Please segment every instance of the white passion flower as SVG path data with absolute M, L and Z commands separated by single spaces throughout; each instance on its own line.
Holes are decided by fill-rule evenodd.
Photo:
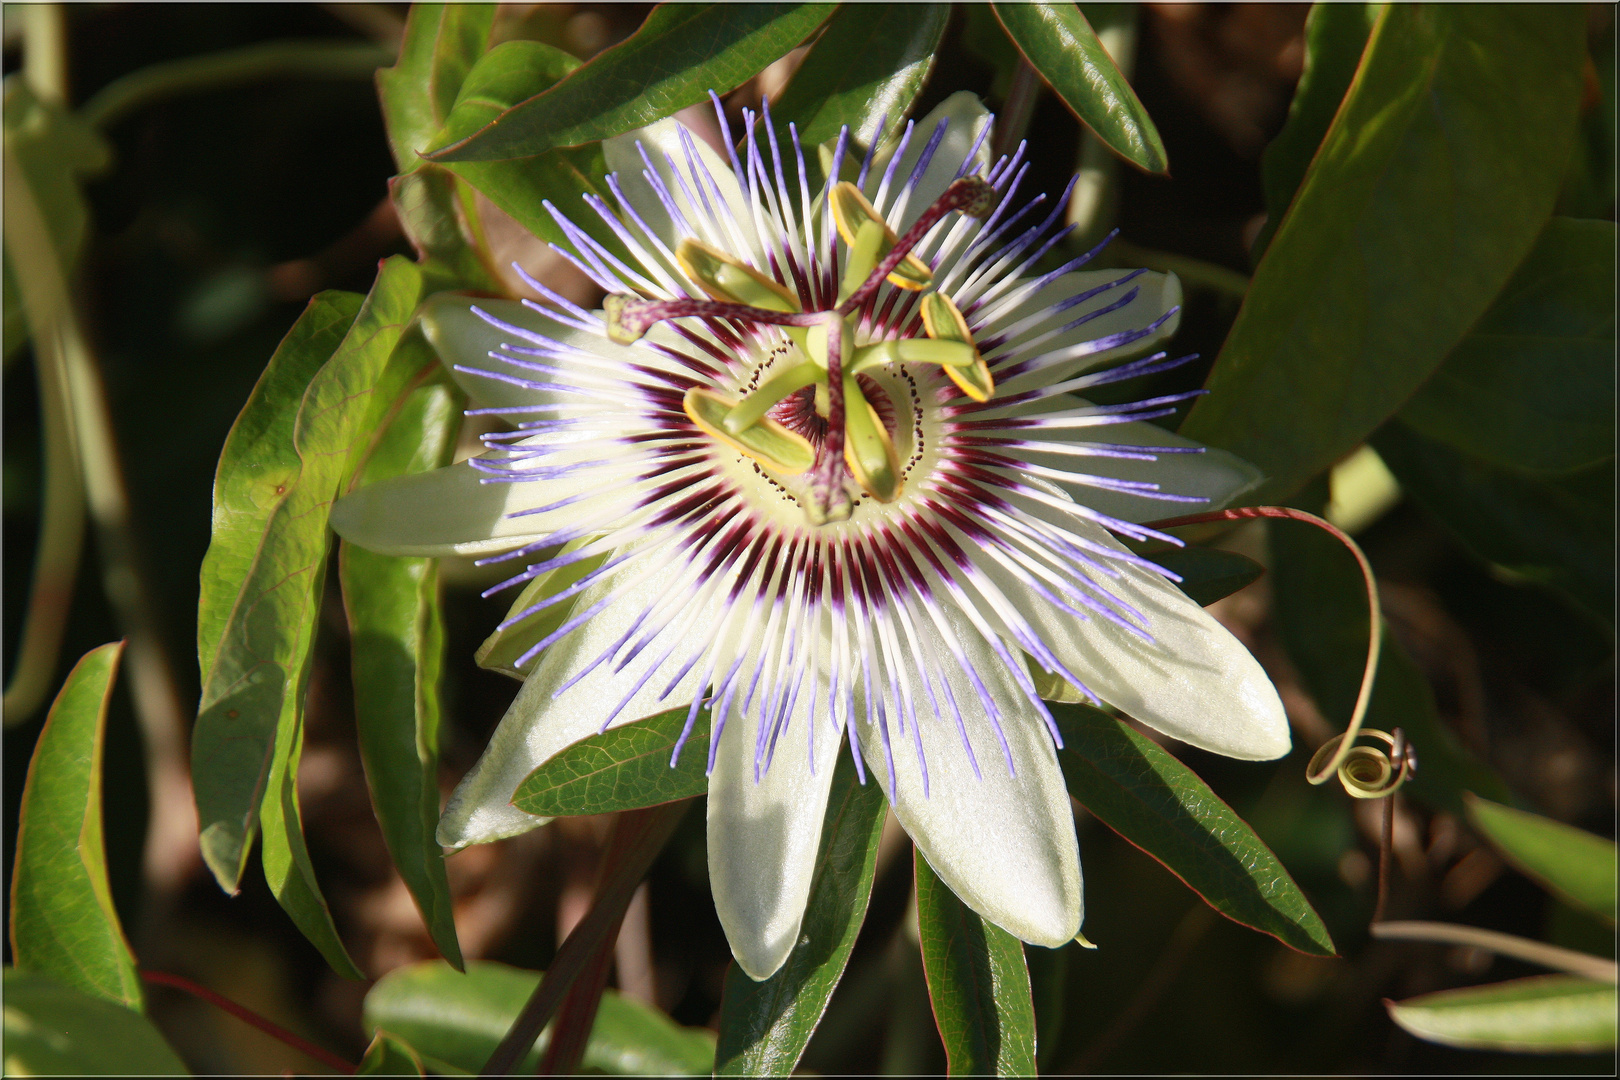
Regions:
M 532 279 L 546 303 L 437 298 L 422 315 L 425 331 L 468 395 L 510 428 L 487 436 L 484 455 L 436 472 L 374 484 L 338 502 L 331 523 L 348 540 L 385 553 L 511 560 L 531 592 L 503 627 L 550 612 L 552 629 L 518 662 L 535 664 L 485 752 L 449 800 L 437 837 L 452 849 L 513 835 L 544 823 L 509 804 L 523 777 L 567 745 L 614 726 L 689 704 L 688 727 L 710 708 L 708 851 L 713 898 L 739 966 L 756 980 L 776 972 L 798 939 L 836 756 L 846 738 L 856 765 L 884 788 L 895 814 L 940 876 L 970 907 L 1027 942 L 1055 948 L 1076 937 L 1083 912 L 1073 812 L 1054 749 L 1060 737 L 1031 674 L 1037 668 L 1181 741 L 1238 759 L 1274 759 L 1290 748 L 1278 694 L 1247 650 L 1173 584 L 1174 578 L 1115 539 L 1164 537 L 1141 523 L 1224 503 L 1259 479 L 1250 466 L 1150 425 L 1185 395 L 1098 407 L 1077 394 L 1179 362 L 1154 349 L 1176 326 L 1180 286 L 1172 274 L 1082 270 L 1086 256 L 1041 274 L 1031 268 L 1064 234 L 1037 200 L 1018 200 L 1024 151 L 990 161 L 990 117 L 973 95 L 957 94 L 882 150 L 857 158 L 846 133 L 821 158 L 834 184 L 812 193 L 800 144 L 746 113 L 744 139 L 727 161 L 671 119 L 605 144 L 615 205 L 587 198 L 629 257 L 618 256 L 552 209 L 575 250 L 561 252 L 609 294 L 602 313 L 584 310 Z

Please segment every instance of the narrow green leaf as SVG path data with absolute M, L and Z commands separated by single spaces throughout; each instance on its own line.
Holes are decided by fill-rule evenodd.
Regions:
M 1268 474 L 1269 481 L 1246 498 L 1255 503 L 1282 499 L 1351 450 L 1404 403 L 1487 308 L 1539 235 L 1556 198 L 1574 137 L 1584 32 L 1579 8 L 1542 6 L 1390 5 L 1372 34 L 1359 72 L 1263 261 L 1208 381 L 1209 394 L 1193 407 L 1181 433 L 1236 453 Z
M 1271 582 L 1277 629 L 1287 652 L 1323 715 L 1338 728 L 1347 723 L 1359 690 L 1367 649 L 1368 622 L 1365 588 L 1359 571 L 1349 553 L 1331 536 L 1296 523 L 1277 523 L 1270 528 Z M 1385 629 L 1378 670 L 1365 722 L 1368 727 L 1388 731 L 1402 729 L 1416 750 L 1420 767 L 1403 791 L 1436 808 L 1463 814 L 1463 792 L 1474 791 L 1501 802 L 1516 801 L 1500 777 L 1466 751 L 1439 717 L 1428 682 L 1407 653 Z
M 487 161 L 531 156 L 550 150 L 598 141 L 642 127 L 705 99 L 711 90 L 725 94 L 804 41 L 831 14 L 833 4 L 756 4 L 665 4 L 655 8 L 641 28 L 628 39 L 604 51 L 554 88 L 521 102 L 476 133 L 430 155 L 437 161 Z
M 1400 412 L 1401 421 L 1427 439 L 1444 443 L 1496 467 L 1531 472 L 1560 472 L 1592 466 L 1615 454 L 1615 223 L 1554 217 L 1493 305 Z
M 458 969 L 462 964 L 442 850 L 433 837 L 439 813 L 438 758 L 440 718 L 439 679 L 443 661 L 444 629 L 440 608 L 436 560 L 385 556 L 343 542 L 340 546 L 340 576 L 350 631 L 357 732 L 374 810 L 391 855 L 441 953 Z M 373 451 L 357 483 L 364 485 L 449 464 L 459 423 L 458 404 L 452 391 L 440 382 L 413 390 Z M 415 342 L 421 365 L 433 365 L 433 353 L 417 333 L 402 341 L 401 350 Z
M 134 1076 L 141 1075 L 170 1076 L 190 1074 L 153 1024 L 136 1011 L 61 984 L 37 972 L 27 972 L 8 966 L 3 971 L 4 1021 L 4 1074 L 9 1076 L 92 1075 Z
M 937 876 L 919 849 L 914 858 L 920 946 L 937 1028 L 946 1051 L 949 1075 L 1032 1076 L 1036 1074 L 1034 1005 L 1021 941 L 966 907 Z
M 356 1075 L 425 1076 L 424 1064 L 419 1054 L 409 1045 L 386 1031 L 378 1029 L 355 1071 Z
M 1182 577 L 1177 587 L 1201 606 L 1207 606 L 1242 589 L 1256 580 L 1265 570 L 1260 564 L 1239 553 L 1208 547 L 1189 546 L 1184 548 L 1155 552 L 1147 556 L 1160 566 Z
M 1515 866 L 1570 903 L 1614 923 L 1616 918 L 1616 843 L 1552 819 L 1469 795 L 1465 799 L 1469 821 Z
M 495 4 L 419 3 L 411 6 L 399 57 L 394 66 L 377 72 L 378 90 L 390 144 L 400 173 L 409 173 L 422 162 L 417 152 L 426 150 L 443 127 L 468 72 L 487 47 L 495 12 Z
M 102 766 L 106 712 L 123 643 L 112 643 L 90 651 L 74 666 L 51 708 L 29 764 L 18 821 L 16 857 L 11 884 L 10 933 L 13 957 L 19 968 L 47 975 L 67 986 L 138 1011 L 145 1007 L 136 965 L 113 904 L 107 874 L 102 821 Z
M 542 974 L 475 959 L 462 975 L 441 962 L 427 961 L 396 969 L 380 979 L 366 996 L 362 1022 L 368 1034 L 384 1030 L 414 1047 L 427 1067 L 442 1074 L 475 1074 L 484 1064 L 538 984 Z M 707 1075 L 714 1057 L 713 1034 L 703 1029 L 680 1027 L 663 1014 L 608 990 L 604 993 L 580 1069 L 618 1075 Z M 513 1073 L 533 1073 L 550 1041 L 549 1027 Z
M 1284 127 L 1263 153 L 1261 175 L 1268 218 L 1253 246 L 1250 258 L 1258 263 L 1294 197 L 1353 80 L 1371 32 L 1384 4 L 1346 3 L 1313 3 L 1305 23 L 1304 64 Z
M 706 771 L 710 735 L 708 711 L 701 712 L 674 768 L 669 764 L 689 711 L 683 707 L 617 727 L 577 742 L 556 754 L 528 775 L 516 790 L 511 804 L 528 813 L 548 817 L 610 813 L 644 808 L 704 794 L 709 786 Z
M 1147 112 L 1080 10 L 1074 3 L 994 3 L 991 9 L 1018 49 L 1069 109 L 1113 151 L 1146 172 L 1163 174 L 1168 172 L 1168 160 L 1160 137 Z
M 1455 1047 L 1539 1053 L 1556 1053 L 1612 1051 L 1616 1044 L 1616 986 L 1562 974 L 1518 979 L 1490 985 L 1424 995 L 1401 1002 L 1384 1001 L 1393 1022 L 1421 1039 Z
M 602 183 L 607 168 L 600 144 L 570 149 L 557 149 L 521 159 L 446 162 L 449 171 L 482 193 L 536 237 L 573 246 L 544 205 L 549 201 L 589 234 L 616 252 L 622 252 L 622 243 L 598 221 L 595 212 L 583 212 L 583 194 L 607 195 Z M 523 40 L 503 43 L 484 55 L 469 74 L 437 142 L 464 138 L 485 127 L 512 107 L 549 89 L 580 66 L 568 53 L 539 42 Z
M 798 943 L 775 975 L 763 982 L 754 982 L 733 963 L 727 970 L 721 1008 L 719 1042 L 713 1063 L 716 1076 L 788 1076 L 794 1071 L 841 978 L 865 917 L 887 805 L 877 784 L 860 784 L 850 755 L 839 754 L 831 786 L 817 862 Z
M 1613 626 L 1615 591 L 1615 458 L 1558 476 L 1538 477 L 1498 467 L 1422 436 L 1398 421 L 1384 425 L 1371 441 L 1406 493 L 1430 512 L 1476 557 L 1515 576 L 1556 590 L 1605 624 Z
M 1273 936 L 1301 953 L 1335 956 L 1334 945 L 1320 917 L 1269 848 L 1194 772 L 1151 740 L 1095 708 L 1081 704 L 1063 704 L 1052 707 L 1065 743 L 1058 756 L 1070 793 L 1105 824 L 1163 864 L 1220 913 L 1237 922 Z
M 342 974 L 360 977 L 342 949 L 319 891 L 303 840 L 296 797 L 296 767 L 302 739 L 302 709 L 330 538 L 326 517 L 331 503 L 405 387 L 419 372 L 388 362 L 421 297 L 424 277 L 417 266 L 398 255 L 384 263 L 373 289 L 355 314 L 357 297 L 322 293 L 284 340 L 229 436 L 216 479 L 213 539 L 203 564 L 198 653 L 204 675 L 201 708 L 193 734 L 192 763 L 204 858 L 224 889 L 235 891 L 255 832 L 263 821 L 265 874 L 282 905 Z
M 881 121 L 887 131 L 896 131 L 931 73 L 950 12 L 947 4 L 844 4 L 839 7 L 772 108 L 773 120 L 784 129 L 789 122 L 795 124 L 802 147 L 810 148 L 837 137 L 847 124 L 853 142 L 870 147 Z M 807 154 L 807 167 L 814 157 Z

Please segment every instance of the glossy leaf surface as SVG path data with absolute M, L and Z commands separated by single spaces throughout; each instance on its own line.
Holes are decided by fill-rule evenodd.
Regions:
M 865 918 L 887 804 L 877 783 L 860 784 L 850 755 L 840 753 L 824 819 L 817 864 L 798 943 L 776 974 L 763 982 L 754 982 L 734 962 L 727 970 L 720 1017 L 720 1032 L 714 1067 L 716 1075 L 785 1076 L 793 1073 L 841 978 Z
M 414 1047 L 430 1070 L 450 1074 L 475 1073 L 482 1067 L 539 982 L 542 974 L 487 961 L 470 961 L 464 975 L 439 962 L 424 962 L 395 969 L 376 983 L 364 1002 L 363 1023 L 367 1033 L 385 1030 Z M 680 1027 L 660 1013 L 609 990 L 604 993 L 581 1066 L 583 1070 L 620 1075 L 702 1075 L 710 1072 L 714 1051 L 713 1034 L 703 1029 Z M 533 1073 L 551 1037 L 548 1028 L 515 1071 L 519 1074 Z
M 444 652 L 444 630 L 439 601 L 437 561 L 381 555 L 344 542 L 340 546 L 340 575 L 350 632 L 357 733 L 373 807 L 394 864 L 407 885 L 440 952 L 457 968 L 461 962 L 442 850 L 433 837 L 439 815 L 438 754 L 441 713 L 439 684 Z M 460 418 L 454 393 L 436 381 L 412 391 L 371 454 L 356 483 L 364 485 L 393 476 L 422 472 L 449 463 Z M 402 346 L 415 341 L 426 371 L 434 372 L 432 351 L 414 334 Z
M 1613 923 L 1616 917 L 1616 843 L 1558 821 L 1470 795 L 1466 800 L 1468 819 L 1513 865 L 1571 903 Z
M 914 856 L 919 933 L 924 969 L 937 1027 L 946 1051 L 950 1075 L 1035 1075 L 1035 1013 L 1022 942 L 965 906 L 935 873 L 919 850 Z
M 533 771 L 517 788 L 511 803 L 525 812 L 546 817 L 609 813 L 647 807 L 704 794 L 708 787 L 709 716 L 701 712 L 674 768 L 669 763 L 687 718 L 687 709 L 681 708 L 608 730 L 566 747 Z
M 1385 1001 L 1393 1022 L 1421 1039 L 1456 1047 L 1546 1053 L 1611 1051 L 1616 1044 L 1616 986 L 1560 974 L 1519 979 L 1500 983 L 1424 995 L 1401 1002 Z
M 1260 838 L 1194 772 L 1151 740 L 1099 710 L 1082 704 L 1059 704 L 1052 708 L 1066 743 L 1058 756 L 1071 794 L 1104 823 L 1163 864 L 1218 911 L 1237 922 L 1273 936 L 1296 950 L 1313 955 L 1335 956 L 1334 945 L 1322 921 L 1288 873 Z
M 1072 112 L 1114 152 L 1148 173 L 1166 173 L 1169 166 L 1162 140 L 1142 104 L 1078 7 L 1072 3 L 993 3 L 994 14 L 1023 55 Z
M 709 91 L 728 92 L 804 41 L 831 14 L 833 4 L 666 4 L 654 9 L 640 29 L 628 39 L 602 52 L 552 89 L 520 102 L 486 127 L 432 155 L 441 162 L 484 161 L 528 157 L 550 150 L 598 141 L 642 127 L 706 99 Z
M 45 975 L 67 987 L 139 1011 L 144 1001 L 135 961 L 114 908 L 108 879 L 102 817 L 102 768 L 106 712 L 123 643 L 112 643 L 90 651 L 74 666 L 51 708 L 36 745 L 23 790 L 11 887 L 10 933 L 13 959 L 20 969 Z
M 1200 400 L 1180 430 L 1188 437 L 1232 451 L 1260 468 L 1270 479 L 1245 498 L 1258 504 L 1283 498 L 1355 447 L 1405 402 L 1486 309 L 1539 235 L 1557 195 L 1573 139 L 1584 37 L 1580 12 L 1573 8 L 1392 4 L 1380 19 L 1353 85 L 1261 263 Z
M 152 1075 L 165 1076 L 188 1075 L 188 1071 L 153 1024 L 136 1011 L 61 984 L 39 973 L 24 971 L 9 966 L 4 969 L 4 1071 L 7 1076 L 43 1075 Z

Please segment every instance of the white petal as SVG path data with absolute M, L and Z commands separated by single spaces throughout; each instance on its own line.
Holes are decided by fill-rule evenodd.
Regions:
M 1058 658 L 1098 696 L 1142 722 L 1189 745 L 1243 760 L 1273 760 L 1290 750 L 1289 727 L 1277 692 L 1256 659 L 1241 642 L 1171 583 L 1154 573 L 1120 562 L 1121 578 L 1097 578 L 1108 591 L 1143 614 L 1153 641 L 1148 643 L 1096 615 L 1082 623 L 985 559 L 983 567 L 1014 602 Z M 1069 521 L 1067 527 L 1099 543 L 1125 550 L 1100 528 Z M 1036 511 L 1051 520 L 1051 511 Z
M 713 195 L 704 184 L 702 191 L 695 185 L 687 163 L 687 147 L 680 136 L 686 129 L 671 117 L 648 126 L 605 141 L 602 145 L 609 173 L 616 173 L 623 194 L 651 231 L 672 250 L 681 239 L 691 234 L 677 227 L 654 189 L 644 176 L 646 164 L 637 146 L 638 140 L 687 222 L 699 231 L 699 239 L 708 239 L 699 220 L 712 222 L 716 230 L 726 230 L 735 222 L 753 254 L 758 252 L 749 205 L 730 163 L 719 156 L 698 136 L 687 131 L 695 156 L 713 179 L 726 204 L 725 210 L 713 203 Z M 673 159 L 692 198 L 688 198 L 670 168 L 669 159 Z M 725 243 L 720 246 L 736 255 L 735 244 Z
M 1024 941 L 1053 948 L 1068 943 L 1080 929 L 1083 905 L 1078 849 L 1070 800 L 1045 723 L 990 648 L 965 619 L 946 606 L 941 608 L 971 663 L 1002 711 L 1001 725 L 1016 771 L 1011 773 L 990 719 L 973 685 L 953 663 L 942 665 L 963 717 L 980 772 L 976 776 L 952 719 L 934 716 L 920 683 L 915 690 L 930 782 L 927 797 L 910 734 L 900 736 L 892 708 L 889 720 L 898 792 L 891 790 L 881 732 L 862 706 L 855 711 L 868 769 L 889 794 L 897 817 L 943 881 L 971 908 Z M 930 636 L 937 656 L 950 655 L 934 627 L 919 624 L 919 632 Z
M 740 968 L 758 982 L 777 972 L 797 942 L 815 869 L 825 810 L 840 742 L 823 715 L 810 714 L 810 686 L 803 685 L 786 732 L 781 735 L 770 766 L 756 782 L 755 753 L 757 726 L 734 716 L 723 731 L 708 786 L 708 851 L 710 882 L 716 909 Z M 815 735 L 814 774 L 807 743 L 810 731 Z M 827 690 L 822 686 L 815 699 L 825 706 Z
M 965 308 L 977 340 L 984 340 L 1014 330 L 1013 340 L 999 346 L 987 357 L 992 363 L 1089 314 L 1119 302 L 1133 289 L 1139 290 L 1131 303 L 1046 338 L 1017 358 L 1018 364 L 1116 334 L 1143 330 L 1182 304 L 1182 289 L 1176 274 L 1148 271 L 1062 311 L 1051 310 L 1064 301 L 1126 277 L 1128 270 L 1082 270 L 1065 273 L 1034 293 L 1011 304 L 1005 295 L 985 304 L 982 309 Z M 1147 354 L 1163 347 L 1179 327 L 1180 314 L 1178 310 L 1151 334 L 1122 346 L 1055 362 L 1007 381 L 1009 390 L 1027 389 L 1035 383 L 1046 385 L 1125 358 Z
M 515 835 L 545 823 L 547 819 L 529 815 L 509 805 L 514 792 L 525 776 L 560 750 L 597 732 L 646 669 L 636 662 L 614 674 L 611 662 L 602 663 L 559 695 L 557 691 L 621 637 L 627 628 L 676 579 L 676 568 L 662 567 L 544 652 L 476 764 L 456 788 L 438 824 L 438 843 L 453 849 Z M 698 675 L 690 674 L 666 700 L 658 700 L 668 676 L 649 678 L 610 725 L 616 727 L 690 702 L 695 695 Z M 643 571 L 636 561 L 582 593 L 573 610 L 580 613 Z
M 602 355 L 615 356 L 614 350 L 630 353 L 600 336 L 552 321 L 517 301 L 470 298 L 442 293 L 426 303 L 420 318 L 424 333 L 461 389 L 479 406 L 513 408 L 566 401 L 566 396 L 554 390 L 526 387 L 478 373 L 484 371 L 532 382 L 556 382 L 556 377 L 524 369 L 489 354 L 505 345 L 532 348 L 536 343 L 495 327 L 472 310 L 475 306 L 498 319 L 564 344 L 586 349 Z M 564 367 L 567 360 L 547 359 L 539 362 Z M 472 373 L 457 368 L 473 368 Z
M 991 123 L 991 116 L 976 94 L 962 90 L 950 96 L 916 124 L 905 152 L 892 178 L 885 206 L 879 207 L 901 236 L 945 190 L 957 175 L 974 144 L 979 141 L 973 164 L 965 170 L 967 174 L 980 173 L 990 164 L 989 138 L 978 141 L 979 134 Z M 923 151 L 941 120 L 948 120 L 946 132 L 926 168 L 907 198 L 903 212 L 896 221 L 891 209 L 903 190 Z M 892 155 L 892 151 L 879 156 L 869 172 L 865 190 L 869 197 L 875 196 Z
M 336 501 L 329 518 L 334 531 L 348 541 L 382 554 L 413 556 L 481 555 L 507 550 L 537 538 L 558 527 L 555 514 L 514 517 L 509 515 L 549 504 L 573 493 L 579 482 L 564 478 L 556 482 L 482 483 L 486 475 L 465 462 L 425 473 L 391 478 L 360 489 Z

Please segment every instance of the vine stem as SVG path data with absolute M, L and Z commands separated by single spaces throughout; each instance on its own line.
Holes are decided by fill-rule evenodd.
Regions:
M 1333 535 L 1355 558 L 1363 576 L 1369 613 L 1369 639 L 1363 677 L 1349 723 L 1330 759 L 1314 772 L 1307 771 L 1307 781 L 1313 785 L 1320 785 L 1334 776 L 1350 753 L 1360 732 L 1369 704 L 1376 675 L 1383 634 L 1382 618 L 1375 577 L 1369 562 L 1357 543 L 1346 533 L 1321 517 L 1289 507 L 1259 506 L 1212 511 L 1153 522 L 1149 526 L 1160 529 L 1211 522 L 1267 518 L 1299 521 L 1313 525 Z
M 1582 977 L 1613 984 L 1620 980 L 1620 970 L 1615 961 L 1503 933 L 1457 924 L 1423 921 L 1374 922 L 1369 929 L 1373 938 L 1426 941 L 1471 946 Z
M 302 1038 L 253 1011 L 201 985 L 183 977 L 163 972 L 142 970 L 140 976 L 144 982 L 181 990 L 213 1005 L 300 1052 L 345 1075 L 353 1075 L 358 1068 L 345 1059 Z

